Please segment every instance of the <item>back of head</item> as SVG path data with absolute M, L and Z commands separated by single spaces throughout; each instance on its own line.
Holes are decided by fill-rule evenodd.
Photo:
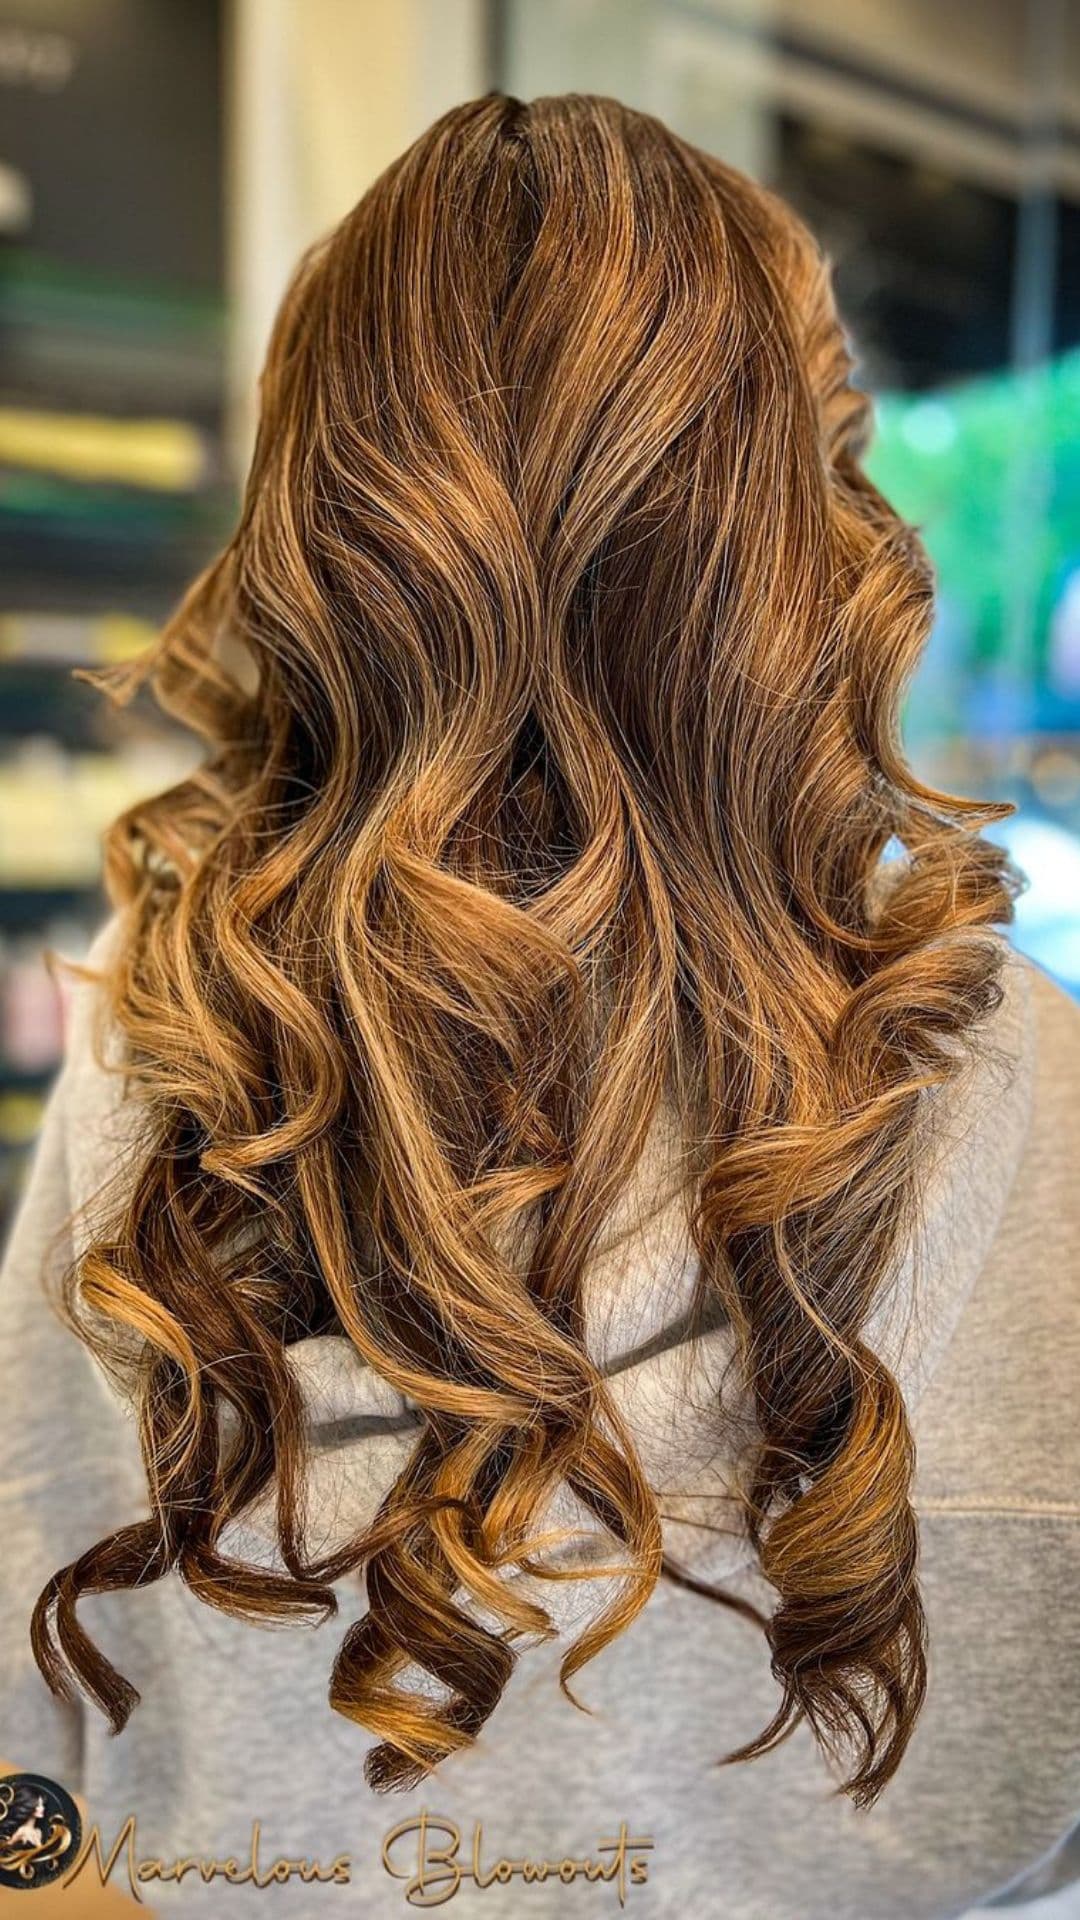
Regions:
M 662 1108 L 678 1113 L 702 1295 L 730 1315 L 757 1415 L 746 1518 L 778 1600 L 768 1631 L 782 1698 L 757 1752 L 806 1715 L 825 1745 L 853 1750 L 847 1790 L 869 1802 L 899 1764 L 925 1685 L 909 1433 L 900 1390 L 861 1332 L 894 1260 L 918 1179 L 917 1122 L 926 1093 L 955 1072 L 958 1038 L 995 1004 L 999 944 L 985 930 L 1010 912 L 1002 856 L 974 831 L 994 811 L 934 793 L 914 779 L 898 747 L 897 705 L 932 618 L 932 578 L 918 542 L 860 470 L 868 422 L 817 247 L 788 210 L 760 187 L 611 100 L 571 96 L 530 103 L 488 96 L 438 121 L 300 264 L 268 352 L 256 451 L 236 533 L 135 674 L 208 740 L 201 771 L 118 821 L 109 838 L 109 886 L 125 932 L 108 988 L 150 1134 L 145 1160 L 71 1278 L 70 1301 L 105 1359 L 132 1342 L 153 1513 L 56 1576 L 37 1611 L 38 1658 L 58 1688 L 67 1662 L 120 1724 L 133 1694 L 78 1626 L 78 1594 L 175 1572 L 212 1604 L 260 1618 L 333 1606 L 332 1582 L 363 1566 L 370 1610 L 339 1650 L 333 1702 L 380 1736 L 368 1772 L 378 1786 L 412 1780 L 480 1730 L 542 1614 L 509 1587 L 551 1494 L 566 1482 L 610 1530 L 627 1572 L 616 1598 L 565 1655 L 564 1679 L 631 1621 L 662 1571 L 658 1506 L 584 1339 L 583 1283 L 592 1251 Z M 423 1437 L 372 1531 L 331 1561 L 311 1559 L 302 1533 L 304 1430 L 284 1351 L 299 1336 L 334 1329 L 424 1411 Z M 283 1572 L 239 1566 L 219 1550 L 223 1521 L 275 1481 Z M 529 1225 L 524 1258 L 507 1253 L 509 1231 Z

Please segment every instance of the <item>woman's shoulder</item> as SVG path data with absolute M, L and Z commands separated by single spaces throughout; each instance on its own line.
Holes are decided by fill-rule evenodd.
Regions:
M 111 1012 L 108 976 L 125 934 L 123 915 L 112 913 L 100 923 L 82 957 L 61 953 L 60 977 L 65 1006 L 63 1063 L 50 1103 L 63 1136 L 68 1198 L 75 1217 L 74 1234 L 78 1246 L 89 1232 L 95 1198 L 111 1195 L 136 1162 L 143 1138 L 144 1111 L 131 1096 L 124 1040 Z
M 1025 956 L 1015 955 L 1011 966 L 1026 977 L 1028 994 L 1033 1009 L 1036 1040 L 1037 1084 L 1042 1099 L 1080 1130 L 1080 1003 L 1058 981 Z
M 1004 1190 L 995 1198 L 990 1182 L 981 1191 L 981 1204 L 995 1207 L 995 1227 L 959 1319 L 920 1412 L 918 1437 L 922 1504 L 957 1510 L 1080 1518 L 1080 1406 L 1075 1389 L 1080 1373 L 1080 1008 L 1067 991 L 1031 960 L 1011 951 L 1004 967 L 1005 1000 L 999 1018 L 1021 1039 L 1025 1056 L 1024 1121 L 1015 1155 L 998 1176 Z

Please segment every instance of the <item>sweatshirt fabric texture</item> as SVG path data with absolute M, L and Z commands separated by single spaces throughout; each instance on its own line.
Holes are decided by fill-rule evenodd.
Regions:
M 362 1780 L 370 1736 L 328 1706 L 330 1664 L 347 1627 L 365 1611 L 359 1583 L 341 1583 L 339 1615 L 321 1626 L 259 1629 L 209 1610 L 172 1576 L 140 1591 L 84 1600 L 81 1619 L 143 1699 L 117 1738 L 93 1707 L 55 1702 L 36 1671 L 27 1637 L 31 1606 L 48 1577 L 112 1529 L 146 1513 L 146 1487 L 130 1409 L 45 1301 L 42 1278 L 66 1265 L 90 1229 L 93 1196 L 138 1138 L 131 1103 L 93 1055 L 94 985 L 73 989 L 64 1066 L 55 1082 L 0 1277 L 0 1752 L 6 1764 L 57 1780 L 78 1796 L 106 1854 L 134 1814 L 132 1858 L 250 1864 L 254 1821 L 261 1876 L 279 1859 L 340 1863 L 337 1881 L 231 1882 L 222 1874 L 141 1885 L 147 1908 L 165 1914 L 364 1920 L 450 1900 L 455 1920 L 615 1914 L 733 1920 L 952 1920 L 978 1905 L 1016 1906 L 1075 1880 L 1080 1898 L 1080 1010 L 1041 971 L 1009 952 L 1003 998 L 955 1085 L 932 1098 L 919 1219 L 866 1333 L 899 1377 L 913 1426 L 929 1673 L 928 1699 L 899 1772 L 868 1813 L 849 1804 L 805 1725 L 765 1758 L 724 1768 L 717 1759 L 764 1728 L 779 1700 L 762 1631 L 749 1619 L 665 1578 L 633 1626 L 576 1676 L 577 1709 L 558 1690 L 557 1668 L 566 1644 L 602 1600 L 596 1581 L 535 1582 L 560 1639 L 522 1652 L 503 1698 L 477 1741 L 412 1792 L 376 1796 Z M 602 1239 L 588 1278 L 588 1334 L 659 1497 L 668 1555 L 690 1575 L 771 1612 L 773 1598 L 735 1521 L 732 1466 L 717 1439 L 716 1397 L 736 1393 L 725 1326 L 690 1344 L 679 1333 L 695 1274 L 683 1198 L 670 1192 L 670 1146 L 661 1128 Z M 421 1416 L 338 1337 L 320 1336 L 288 1350 L 310 1426 L 310 1543 L 328 1545 L 370 1517 L 412 1450 Z M 257 1509 L 234 1527 L 234 1549 L 272 1564 L 273 1524 Z M 585 1558 L 612 1554 L 566 1497 L 551 1517 L 583 1526 Z M 590 1885 L 584 1860 L 608 1867 L 611 1878 Z M 90 955 L 100 961 L 113 931 L 108 922 Z M 123 1853 L 111 1883 L 129 1890 Z M 414 1884 L 426 1848 L 429 1880 Z

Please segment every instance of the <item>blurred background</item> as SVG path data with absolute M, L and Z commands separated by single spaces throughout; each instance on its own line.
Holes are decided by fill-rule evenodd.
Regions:
M 909 702 L 906 731 L 916 765 L 946 785 L 1013 798 L 1019 811 L 1002 832 L 1030 879 L 1015 937 L 1080 996 L 1080 4 L 1064 0 L 475 0 L 0 0 L 0 1234 L 61 1048 L 63 1005 L 41 955 L 48 945 L 77 958 L 102 916 L 100 832 L 119 808 L 190 765 L 194 747 L 141 707 L 119 715 L 70 671 L 140 650 L 191 574 L 226 534 L 251 437 L 254 382 L 272 313 L 298 250 L 350 206 L 383 166 L 446 106 L 494 86 L 524 96 L 571 89 L 613 92 L 777 187 L 801 210 L 833 258 L 841 301 L 879 408 L 873 477 L 923 529 L 941 584 L 936 632 Z

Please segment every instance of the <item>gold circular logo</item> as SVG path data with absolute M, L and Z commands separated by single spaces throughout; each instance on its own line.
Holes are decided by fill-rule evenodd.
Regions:
M 81 1819 L 74 1801 L 64 1788 L 47 1777 L 20 1772 L 0 1777 L 0 1887 L 30 1889 L 57 1883 L 77 1857 L 82 1832 Z

